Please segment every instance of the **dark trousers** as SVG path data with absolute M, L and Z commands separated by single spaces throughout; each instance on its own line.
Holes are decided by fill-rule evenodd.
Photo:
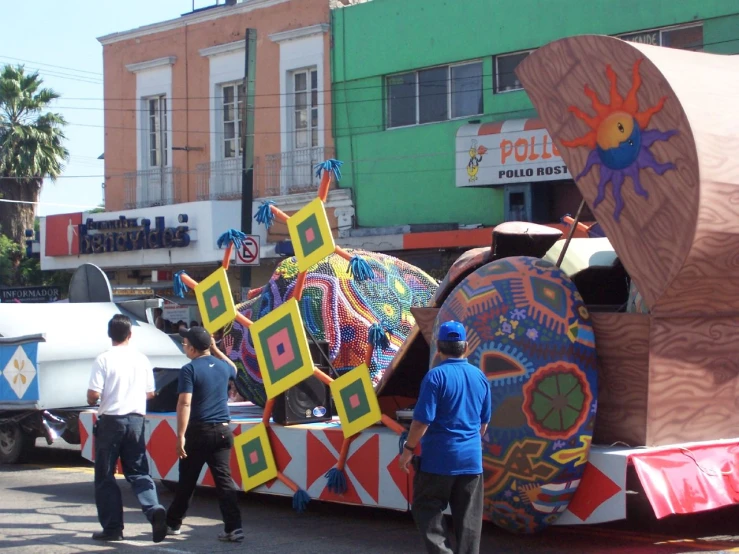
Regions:
M 161 506 L 158 501 L 157 491 L 149 472 L 144 431 L 144 416 L 136 414 L 121 416 L 102 415 L 96 424 L 95 439 L 95 498 L 99 520 L 104 530 L 110 532 L 118 532 L 124 529 L 121 491 L 115 479 L 116 461 L 120 458 L 124 476 L 129 483 L 141 506 L 142 510 L 150 522 L 154 511 Z
M 435 554 L 440 553 L 479 554 L 482 525 L 483 499 L 483 484 L 482 475 L 440 475 L 417 471 L 414 478 L 412 510 L 413 518 L 422 535 L 427 552 Z M 451 508 L 456 541 L 456 550 L 452 550 L 447 535 L 447 528 L 443 513 L 449 504 Z
M 233 444 L 233 436 L 227 424 L 190 424 L 187 429 L 185 447 L 187 457 L 179 461 L 179 483 L 174 499 L 167 512 L 167 525 L 173 528 L 179 528 L 186 514 L 204 464 L 208 466 L 213 476 L 226 533 L 241 528 L 241 516 L 237 499 L 237 489 L 232 480 L 230 470 L 230 455 Z

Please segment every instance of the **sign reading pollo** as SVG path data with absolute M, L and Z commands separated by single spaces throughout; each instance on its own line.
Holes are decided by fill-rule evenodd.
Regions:
M 556 147 L 548 133 L 539 120 L 523 119 L 463 126 L 458 130 L 456 138 L 456 187 L 499 185 L 545 181 L 564 180 L 572 178 Z

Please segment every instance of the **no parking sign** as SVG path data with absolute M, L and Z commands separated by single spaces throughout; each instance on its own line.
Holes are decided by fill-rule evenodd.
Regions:
M 243 239 L 241 247 L 235 249 L 236 255 L 235 264 L 241 266 L 260 266 L 260 235 L 247 235 L 245 239 Z

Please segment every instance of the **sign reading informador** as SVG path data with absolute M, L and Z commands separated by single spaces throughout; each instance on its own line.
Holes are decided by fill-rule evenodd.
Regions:
M 565 180 L 572 178 L 552 139 L 540 121 L 531 119 L 523 119 L 461 126 L 456 137 L 456 187 L 500 185 L 546 181 Z
M 45 303 L 58 301 L 60 299 L 61 291 L 59 287 L 55 286 L 41 286 L 39 287 L 20 287 L 0 289 L 0 303 L 7 303 L 16 302 L 25 303 Z

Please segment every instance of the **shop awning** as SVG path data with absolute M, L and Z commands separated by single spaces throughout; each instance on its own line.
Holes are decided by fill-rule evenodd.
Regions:
M 567 168 L 543 123 L 538 119 L 515 119 L 502 121 L 462 125 L 457 131 L 455 144 L 456 160 L 456 187 L 501 185 L 563 180 L 572 178 Z

